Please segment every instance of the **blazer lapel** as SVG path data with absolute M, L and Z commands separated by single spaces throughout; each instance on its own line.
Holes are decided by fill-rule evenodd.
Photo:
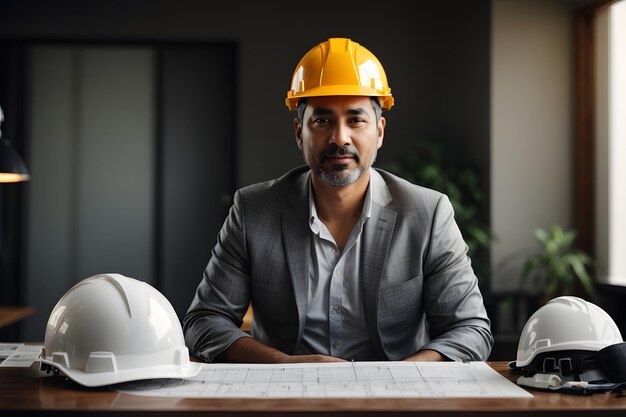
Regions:
M 292 281 L 293 289 L 298 312 L 299 324 L 297 344 L 299 342 L 303 333 L 306 316 L 308 299 L 308 279 L 310 256 L 310 230 L 307 225 L 309 212 L 308 203 L 308 183 L 310 175 L 306 174 L 299 177 L 294 183 L 287 197 L 292 206 L 282 211 L 282 227 L 288 266 Z
M 372 169 L 372 209 L 371 216 L 364 227 L 364 243 L 361 258 L 361 287 L 364 313 L 370 337 L 377 349 L 384 355 L 377 327 L 379 292 L 384 267 L 386 262 L 397 215 L 396 211 L 386 207 L 392 199 L 384 179 L 376 171 Z

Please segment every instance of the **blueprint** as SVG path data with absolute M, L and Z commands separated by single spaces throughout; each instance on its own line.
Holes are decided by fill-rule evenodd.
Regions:
M 39 355 L 43 346 L 39 345 L 27 345 L 23 343 L 0 343 L 0 367 L 30 367 L 34 362 L 38 360 Z
M 276 364 L 204 364 L 199 375 L 190 379 L 159 379 L 136 381 L 117 385 L 112 388 L 117 391 L 130 394 L 148 396 L 221 398 L 365 398 L 388 397 L 505 397 L 528 398 L 532 395 L 491 368 L 484 362 L 344 362 L 340 363 Z

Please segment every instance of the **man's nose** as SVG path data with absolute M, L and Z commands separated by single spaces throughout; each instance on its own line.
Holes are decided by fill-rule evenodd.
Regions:
M 350 135 L 349 130 L 345 124 L 346 123 L 337 123 L 337 124 L 331 135 L 329 139 L 329 143 L 335 143 L 339 148 L 343 148 L 346 144 L 351 144 L 351 139 Z

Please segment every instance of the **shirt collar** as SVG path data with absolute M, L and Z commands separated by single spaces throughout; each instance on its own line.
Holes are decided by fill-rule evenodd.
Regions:
M 314 199 L 313 196 L 312 181 L 309 180 L 308 190 L 309 214 L 309 225 L 314 234 L 319 234 L 321 229 L 321 222 L 318 217 Z M 372 205 L 372 193 L 373 183 L 377 180 L 375 174 L 374 176 L 371 167 L 370 170 L 370 180 L 367 189 L 364 203 L 360 219 L 360 224 L 362 225 L 371 217 Z

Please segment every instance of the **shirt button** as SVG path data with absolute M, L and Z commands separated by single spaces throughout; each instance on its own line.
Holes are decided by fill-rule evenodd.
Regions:
M 332 307 L 334 311 L 338 311 L 340 308 L 341 307 L 337 304 L 334 304 Z
M 336 249 L 334 248 L 332 248 L 330 249 L 332 253 L 335 253 L 336 251 Z
M 334 343 L 333 346 L 335 349 L 338 349 L 342 346 L 338 343 Z

